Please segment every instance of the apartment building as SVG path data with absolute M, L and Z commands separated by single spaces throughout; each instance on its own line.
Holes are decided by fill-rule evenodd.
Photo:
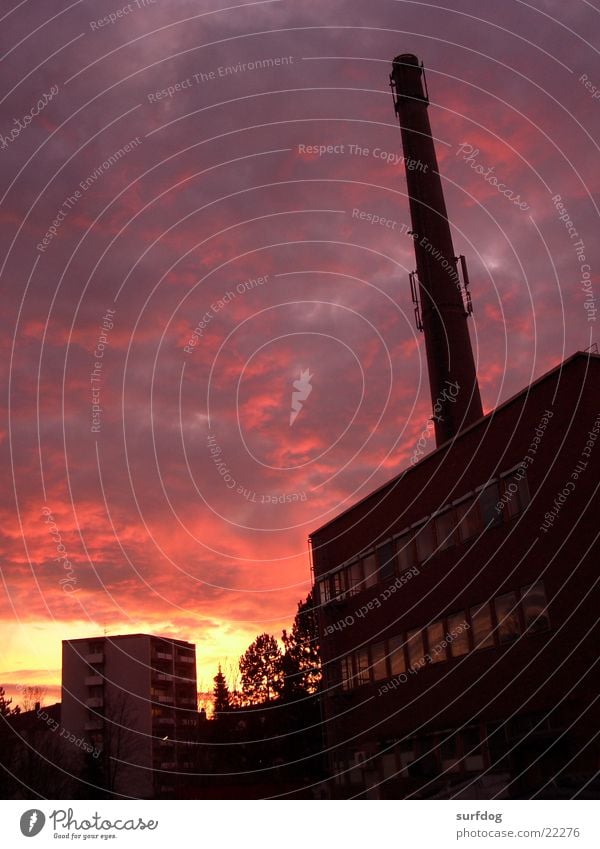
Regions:
M 70 732 L 89 741 L 94 753 L 90 762 L 92 781 L 98 776 L 107 791 L 127 797 L 148 798 L 172 794 L 185 773 L 191 769 L 198 721 L 195 645 L 187 642 L 145 634 L 97 637 L 62 641 L 62 724 Z

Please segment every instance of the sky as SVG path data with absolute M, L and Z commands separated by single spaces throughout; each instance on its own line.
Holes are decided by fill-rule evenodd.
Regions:
M 415 329 L 408 278 L 414 264 L 401 140 L 388 85 L 392 57 L 410 51 L 425 63 L 433 129 L 456 252 L 467 256 L 474 309 L 470 329 L 485 412 L 490 410 L 574 352 L 596 342 L 594 300 L 598 293 L 598 143 L 600 124 L 599 12 L 585 0 L 425 3 L 400 0 L 289 0 L 228 4 L 199 0 L 7 1 L 0 10 L 2 67 L 0 107 L 0 197 L 2 314 L 1 492 L 0 683 L 18 700 L 23 686 L 43 685 L 49 702 L 59 698 L 61 639 L 138 632 L 163 634 L 196 642 L 200 689 L 209 689 L 219 662 L 230 672 L 255 635 L 289 628 L 298 603 L 310 590 L 309 534 L 406 467 L 431 415 L 423 336 Z M 506 188 L 503 194 L 487 177 L 493 173 Z

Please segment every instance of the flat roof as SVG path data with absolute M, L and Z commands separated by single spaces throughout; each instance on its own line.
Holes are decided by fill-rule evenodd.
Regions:
M 170 642 L 178 643 L 195 648 L 195 644 L 178 638 L 163 636 L 158 634 L 136 633 L 131 634 L 109 635 L 95 635 L 84 637 L 69 639 L 63 639 L 61 643 L 70 643 L 87 642 L 99 640 L 109 640 L 113 641 L 136 637 L 137 638 L 142 637 L 152 639 L 164 640 Z

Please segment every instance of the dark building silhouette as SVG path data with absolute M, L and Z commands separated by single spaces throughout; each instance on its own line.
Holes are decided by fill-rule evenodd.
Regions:
M 2 766 L 0 770 L 0 798 L 24 799 L 51 795 L 55 798 L 64 798 L 72 793 L 71 770 L 76 760 L 73 753 L 78 751 L 64 735 L 61 723 L 61 703 L 41 707 L 37 702 L 34 709 L 12 714 L 0 722 L 0 747 Z
M 418 316 L 424 328 L 433 408 L 445 382 L 459 387 L 446 392 L 436 420 L 437 449 L 311 535 L 313 570 L 320 607 L 319 626 L 324 672 L 323 710 L 333 794 L 343 798 L 362 794 L 384 798 L 453 796 L 471 798 L 586 795 L 600 766 L 597 658 L 599 641 L 598 536 L 600 461 L 600 356 L 578 352 L 483 417 L 466 321 L 470 303 L 451 270 L 456 268 L 439 178 L 424 180 L 423 172 L 407 171 L 418 274 Z M 394 61 L 392 80 L 406 155 L 437 170 L 420 67 L 415 56 L 405 54 Z M 423 249 L 424 236 L 439 254 Z

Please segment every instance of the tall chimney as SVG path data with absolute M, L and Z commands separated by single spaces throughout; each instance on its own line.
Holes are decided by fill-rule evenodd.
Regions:
M 429 102 L 423 68 L 414 54 L 402 54 L 394 59 L 390 82 L 401 129 L 417 270 L 410 275 L 418 329 L 424 331 L 436 442 L 438 446 L 481 417 L 483 413 L 474 360 L 466 318 L 472 312 L 465 259 L 455 256 L 428 114 Z M 462 273 L 462 282 L 458 270 L 459 260 Z

